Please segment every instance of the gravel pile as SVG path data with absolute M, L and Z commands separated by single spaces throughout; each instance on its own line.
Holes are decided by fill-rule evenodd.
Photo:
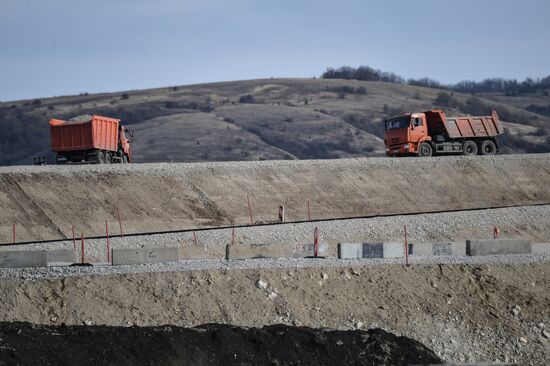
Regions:
M 88 122 L 92 120 L 93 116 L 88 114 L 83 114 L 71 118 L 66 122 L 71 123 L 79 123 Z

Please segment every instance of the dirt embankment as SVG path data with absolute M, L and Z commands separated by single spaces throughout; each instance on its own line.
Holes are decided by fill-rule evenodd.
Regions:
M 0 242 L 12 242 L 12 224 L 16 224 L 17 241 L 71 237 L 71 225 L 86 236 L 105 235 L 105 219 L 110 223 L 112 232 L 118 233 L 115 206 L 120 209 L 125 232 L 137 232 L 250 223 L 246 195 L 250 198 L 253 220 L 262 222 L 276 220 L 278 205 L 285 205 L 287 220 L 307 220 L 307 201 L 311 200 L 311 219 L 478 208 L 511 205 L 525 205 L 550 202 L 550 154 L 483 157 L 452 157 L 388 159 L 382 158 L 315 161 L 281 161 L 181 164 L 147 164 L 104 166 L 84 166 L 8 167 L 0 169 Z
M 140 325 L 149 326 L 168 324 L 183 326 L 217 323 L 259 327 L 277 323 L 318 328 L 325 327 L 337 329 L 380 328 L 417 340 L 432 349 L 445 360 L 458 362 L 513 361 L 523 364 L 550 364 L 548 332 L 550 325 L 550 263 L 527 264 L 477 265 L 385 265 L 331 268 L 272 268 L 237 270 L 212 270 L 110 275 L 82 276 L 35 280 L 7 279 L 0 282 L 0 321 L 23 321 L 39 324 L 100 324 L 114 326 Z

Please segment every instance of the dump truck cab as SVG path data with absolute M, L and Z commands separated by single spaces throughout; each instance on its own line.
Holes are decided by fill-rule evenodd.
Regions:
M 122 156 L 122 163 L 129 163 L 132 161 L 131 154 L 131 147 L 130 143 L 133 138 L 133 132 L 127 129 L 121 124 L 119 126 L 119 155 Z M 129 139 L 127 136 L 128 133 Z
M 385 134 L 386 156 L 426 156 L 450 154 L 477 155 L 494 155 L 498 150 L 496 137 L 504 132 L 497 113 L 493 110 L 490 116 L 469 116 L 447 117 L 444 111 L 439 109 L 435 109 L 427 111 L 403 114 L 385 120 Z
M 401 155 L 400 156 L 414 155 L 418 154 L 418 149 L 420 144 L 425 141 L 432 141 L 428 133 L 428 128 L 425 113 L 421 113 L 409 113 L 393 117 L 385 121 L 385 134 L 386 154 L 389 156 Z

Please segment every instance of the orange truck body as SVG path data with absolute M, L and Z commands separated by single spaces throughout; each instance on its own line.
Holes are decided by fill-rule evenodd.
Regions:
M 125 130 L 119 119 L 112 118 L 94 115 L 89 121 L 81 122 L 69 122 L 57 119 L 50 119 L 50 134 L 52 151 L 57 152 L 57 162 L 61 164 L 64 163 L 102 163 L 131 162 L 131 150 L 129 141 L 126 137 L 124 132 Z
M 479 155 L 494 155 L 498 150 L 496 137 L 504 132 L 497 113 L 493 110 L 490 116 L 469 116 L 447 117 L 444 111 L 436 109 L 428 111 L 415 113 L 409 113 L 391 118 L 385 121 L 385 134 L 386 156 L 426 156 L 450 154 Z

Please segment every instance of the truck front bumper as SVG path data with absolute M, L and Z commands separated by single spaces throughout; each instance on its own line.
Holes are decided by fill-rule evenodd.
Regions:
M 413 145 L 411 144 L 404 144 L 402 145 L 397 145 L 391 146 L 386 148 L 386 155 L 389 156 L 408 155 L 415 154 L 416 152 Z

